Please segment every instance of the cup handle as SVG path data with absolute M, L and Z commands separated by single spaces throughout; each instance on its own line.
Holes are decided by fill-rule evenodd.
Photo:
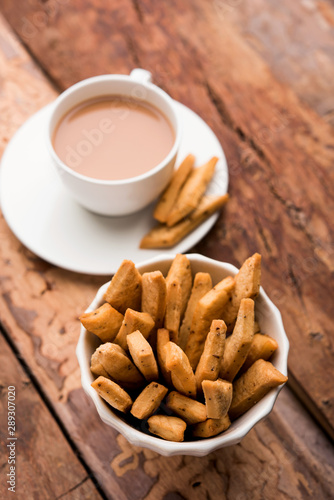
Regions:
M 131 78 L 139 83 L 145 84 L 153 82 L 152 81 L 152 74 L 148 71 L 143 69 L 137 68 L 133 70 L 132 70 L 130 74 L 130 78 Z

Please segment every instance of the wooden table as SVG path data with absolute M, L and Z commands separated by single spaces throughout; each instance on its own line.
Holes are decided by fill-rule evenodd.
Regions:
M 80 0 L 0 0 L 0 146 L 2 152 L 14 132 L 29 116 L 56 97 L 57 93 L 82 78 L 105 73 L 127 73 L 136 66 L 151 70 L 155 82 L 176 99 L 193 109 L 211 126 L 225 149 L 230 171 L 230 201 L 210 234 L 193 251 L 238 265 L 255 250 L 263 255 L 263 287 L 280 309 L 291 344 L 288 387 L 283 390 L 269 418 L 255 427 L 239 445 L 220 450 L 204 458 L 182 457 L 165 458 L 147 450 L 131 446 L 126 440 L 101 422 L 90 400 L 83 394 L 75 351 L 79 328 L 77 315 L 89 304 L 98 286 L 110 278 L 79 275 L 54 267 L 30 252 L 17 240 L 1 217 L 1 345 L 0 350 L 1 498 L 10 498 L 5 477 L 8 472 L 6 444 L 7 387 L 16 386 L 17 452 L 17 498 L 32 499 L 202 499 L 315 499 L 334 498 L 334 455 L 330 439 L 334 436 L 333 344 L 334 253 L 333 249 L 334 203 L 334 6 L 330 0 L 288 1 L 241 0 L 185 1 L 124 0 L 111 2 Z

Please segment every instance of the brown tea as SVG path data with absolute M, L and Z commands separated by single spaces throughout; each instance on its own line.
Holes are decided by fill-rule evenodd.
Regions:
M 66 165 L 79 173 L 93 178 L 105 180 L 118 180 L 131 178 L 141 175 L 155 167 L 164 159 L 172 148 L 175 139 L 175 135 L 171 125 L 162 112 L 152 105 L 123 96 L 106 96 L 85 101 L 72 109 L 64 115 L 56 127 L 53 138 L 53 146 L 58 156 Z

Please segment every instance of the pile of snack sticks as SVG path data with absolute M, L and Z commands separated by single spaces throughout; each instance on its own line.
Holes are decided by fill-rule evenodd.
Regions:
M 221 195 L 205 194 L 210 182 L 213 178 L 218 160 L 218 157 L 213 157 L 206 163 L 196 168 L 194 167 L 195 159 L 193 155 L 189 154 L 183 161 L 175 172 L 170 182 L 158 201 L 154 211 L 153 216 L 160 224 L 150 230 L 142 239 L 140 245 L 141 248 L 164 248 L 174 246 L 215 212 L 223 206 L 228 200 L 228 194 Z
M 173 441 L 183 441 L 186 435 L 187 439 L 212 437 L 228 429 L 232 421 L 242 415 L 267 394 L 270 389 L 286 382 L 287 378 L 276 369 L 268 360 L 278 346 L 276 341 L 268 335 L 261 333 L 255 317 L 255 301 L 260 289 L 261 265 L 261 255 L 255 254 L 246 260 L 235 277 L 228 276 L 213 286 L 211 275 L 205 272 L 198 272 L 193 276 L 189 259 L 184 255 L 178 254 L 173 261 L 166 277 L 158 270 L 141 275 L 132 262 L 125 259 L 112 279 L 104 297 L 105 301 L 98 309 L 81 315 L 80 320 L 86 329 L 99 337 L 102 342 L 91 357 L 91 372 L 98 377 L 92 384 L 101 397 L 114 409 L 132 415 L 132 426 L 136 419 L 147 421 L 148 431 L 162 438 Z

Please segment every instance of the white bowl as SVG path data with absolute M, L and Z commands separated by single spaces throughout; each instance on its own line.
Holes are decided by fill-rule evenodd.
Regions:
M 76 351 L 81 371 L 82 385 L 87 395 L 91 397 L 102 420 L 125 436 L 128 441 L 134 445 L 147 448 L 166 456 L 181 455 L 203 456 L 217 449 L 236 444 L 242 440 L 254 425 L 266 417 L 271 411 L 278 395 L 283 386 L 272 389 L 264 398 L 242 416 L 235 420 L 227 431 L 213 438 L 179 443 L 167 441 L 146 434 L 131 426 L 114 413 L 112 409 L 97 393 L 90 385 L 95 378 L 90 369 L 90 357 L 100 343 L 99 339 L 81 326 L 81 332 Z M 274 366 L 283 374 L 287 376 L 287 363 L 289 344 L 284 328 L 280 312 L 268 297 L 261 287 L 259 296 L 256 300 L 256 317 L 262 332 L 267 333 L 278 341 L 278 347 L 271 360 Z M 236 267 L 230 264 L 213 260 L 198 254 L 188 254 L 193 274 L 200 271 L 210 273 L 214 284 L 229 275 L 233 276 L 239 271 Z M 159 270 L 166 276 L 175 254 L 165 254 L 141 263 L 136 266 L 141 273 Z M 109 283 L 105 283 L 98 291 L 87 312 L 95 309 L 103 303 L 103 297 Z

